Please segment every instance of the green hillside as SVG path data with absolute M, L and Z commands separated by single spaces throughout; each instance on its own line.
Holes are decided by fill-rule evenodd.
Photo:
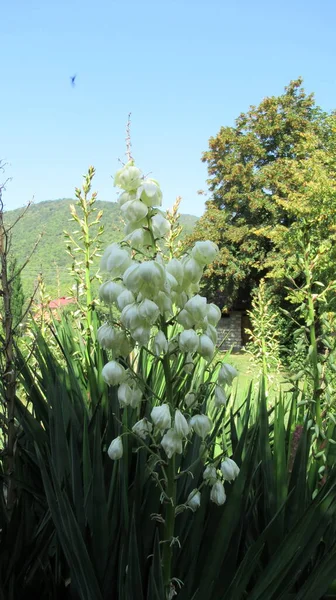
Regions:
M 63 230 L 74 231 L 75 223 L 70 220 L 70 204 L 74 204 L 76 200 L 64 199 L 50 201 L 45 201 L 31 206 L 25 215 L 17 224 L 13 230 L 12 251 L 17 258 L 20 264 L 25 260 L 39 236 L 43 234 L 36 250 L 22 274 L 22 281 L 26 298 L 30 295 L 39 273 L 43 275 L 49 294 L 54 297 L 66 295 L 72 282 L 69 272 L 71 265 L 71 259 L 66 250 L 66 245 Z M 104 233 L 102 237 L 102 249 L 111 242 L 119 241 L 122 237 L 123 225 L 120 208 L 117 203 L 102 201 L 96 201 L 96 208 L 103 211 L 102 223 L 104 227 Z M 181 215 L 181 223 L 184 235 L 189 234 L 193 229 L 198 217 L 190 215 Z M 7 224 L 13 223 L 23 209 L 5 212 L 5 220 Z

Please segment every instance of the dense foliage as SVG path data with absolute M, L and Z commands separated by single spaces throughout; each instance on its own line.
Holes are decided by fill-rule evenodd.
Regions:
M 290 83 L 283 94 L 278 97 L 269 97 L 239 116 L 234 127 L 222 127 L 217 135 L 209 139 L 209 150 L 204 153 L 202 161 L 207 162 L 211 197 L 191 239 L 210 239 L 217 243 L 220 249 L 220 257 L 207 272 L 205 288 L 209 296 L 224 306 L 249 304 L 251 291 L 264 276 L 272 276 L 277 288 L 283 286 L 284 264 L 297 248 L 297 237 L 305 226 L 309 231 L 311 242 L 316 248 L 323 242 L 328 248 L 328 265 L 334 261 L 336 222 L 336 167 L 335 140 L 336 124 L 334 114 L 326 115 L 316 105 L 312 94 L 307 95 L 302 87 L 302 79 Z
M 71 226 L 71 217 L 70 206 L 76 201 L 65 199 L 51 201 L 47 201 L 31 205 L 25 216 L 24 220 L 19 221 L 13 232 L 12 252 L 20 264 L 24 261 L 40 234 L 44 233 L 35 251 L 22 275 L 22 283 L 25 296 L 29 297 L 40 272 L 52 298 L 59 297 L 68 294 L 70 288 L 74 283 L 71 273 L 72 260 L 65 252 L 64 230 L 68 230 Z M 103 246 L 114 241 L 119 241 L 122 237 L 123 221 L 118 203 L 97 200 L 96 204 L 98 211 L 103 211 L 101 222 L 104 228 L 102 239 Z M 181 222 L 185 234 L 191 234 L 197 218 L 190 215 L 181 215 Z M 5 212 L 5 222 L 9 224 L 15 220 L 20 213 L 21 209 Z M 98 267 L 99 261 L 95 262 Z

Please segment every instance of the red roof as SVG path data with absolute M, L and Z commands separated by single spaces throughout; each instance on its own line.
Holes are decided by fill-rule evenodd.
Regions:
M 75 302 L 74 298 L 68 297 L 62 297 L 58 298 L 49 302 L 49 308 L 52 309 L 59 308 L 61 307 Z

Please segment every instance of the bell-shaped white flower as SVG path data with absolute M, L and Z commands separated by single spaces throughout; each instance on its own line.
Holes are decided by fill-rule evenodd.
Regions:
M 142 397 L 142 391 L 137 387 L 126 382 L 124 382 L 119 386 L 117 395 L 121 407 L 130 405 L 132 408 L 136 408 L 140 404 Z
M 208 435 L 212 428 L 212 423 L 210 419 L 206 415 L 202 414 L 198 414 L 191 417 L 189 424 L 194 430 L 197 435 L 203 439 Z
M 196 332 L 192 329 L 182 331 L 179 337 L 179 347 L 182 352 L 193 353 L 198 349 L 199 345 L 199 338 Z
M 165 237 L 170 231 L 171 227 L 169 221 L 163 217 L 160 213 L 155 214 L 151 219 L 151 226 L 153 233 L 154 237 L 157 239 Z
M 139 200 L 133 200 L 126 203 L 122 205 L 121 210 L 123 216 L 125 220 L 132 223 L 137 222 L 146 217 L 148 211 L 148 207 L 144 203 Z
M 97 329 L 97 339 L 99 344 L 102 348 L 109 349 L 113 349 L 118 343 L 118 331 L 109 324 L 105 323 Z
M 216 327 L 218 323 L 221 318 L 221 311 L 218 306 L 213 303 L 211 303 L 207 305 L 206 315 L 209 324 L 215 327 Z
M 142 185 L 138 188 L 137 193 L 137 198 L 141 200 L 145 205 L 149 207 L 160 206 L 162 205 L 162 192 L 159 186 L 158 182 L 152 179 L 147 179 L 142 182 Z
M 200 507 L 201 501 L 201 496 L 200 492 L 196 489 L 194 489 L 188 496 L 187 500 L 186 505 L 190 507 L 193 512 L 194 512 Z
M 118 243 L 114 243 L 106 248 L 101 260 L 101 270 L 104 272 L 108 272 L 111 278 L 121 277 L 124 273 L 132 263 L 132 259 L 128 248 L 122 248 Z
M 185 397 L 184 400 L 184 402 L 187 408 L 189 408 L 194 405 L 197 401 L 197 397 L 195 393 L 193 392 L 188 392 Z
M 164 266 L 155 261 L 146 261 L 142 263 L 137 263 L 125 271 L 123 278 L 124 285 L 135 294 L 142 293 L 147 297 L 152 297 L 158 289 L 163 289 L 165 278 L 165 271 Z
M 156 356 L 160 356 L 162 353 L 165 354 L 168 352 L 168 343 L 167 339 L 165 335 L 162 331 L 158 331 L 158 332 L 154 338 L 153 343 L 153 352 Z
M 189 426 L 187 420 L 179 409 L 178 408 L 175 412 L 174 428 L 179 437 L 184 438 L 188 436 L 189 432 Z
M 223 484 L 220 480 L 217 480 L 213 485 L 211 490 L 210 497 L 211 501 L 212 501 L 219 506 L 224 504 L 226 500 L 226 496 L 225 491 Z
M 222 462 L 220 467 L 223 475 L 223 478 L 228 481 L 232 481 L 236 479 L 238 477 L 240 470 L 237 464 L 233 460 L 229 458 L 225 458 Z
M 214 399 L 214 403 L 217 408 L 221 407 L 222 406 L 226 406 L 227 401 L 227 397 L 224 389 L 218 385 L 217 384 L 215 388 Z
M 117 300 L 117 304 L 119 308 L 121 311 L 127 306 L 134 303 L 136 301 L 132 292 L 126 289 L 124 289 L 124 291 L 118 296 Z
M 121 313 L 120 318 L 121 323 L 129 330 L 133 330 L 142 325 L 142 319 L 139 313 L 139 306 L 136 302 L 125 306 Z
M 207 465 L 203 473 L 203 478 L 206 483 L 212 486 L 217 480 L 217 472 L 216 468 L 212 465 Z
M 138 311 L 140 316 L 142 320 L 142 325 L 153 325 L 157 319 L 160 313 L 159 307 L 153 301 L 146 298 L 138 304 Z
M 135 424 L 132 428 L 132 430 L 136 435 L 145 440 L 148 435 L 152 432 L 153 427 L 151 423 L 145 418 L 144 418 L 135 423 Z
M 175 279 L 177 282 L 179 286 L 181 286 L 183 282 L 184 272 L 183 265 L 178 259 L 174 258 L 167 263 L 166 268 L 167 272 L 171 274 Z
M 117 200 L 120 207 L 127 202 L 138 199 L 137 198 L 137 195 L 135 191 L 133 192 L 128 192 L 124 191 L 119 195 Z
M 218 254 L 219 250 L 216 244 L 208 240 L 209 241 L 200 241 L 196 242 L 191 252 L 191 256 L 201 265 L 204 266 L 209 264 L 213 262 Z
M 118 363 L 116 361 L 112 360 L 105 365 L 102 370 L 102 376 L 105 382 L 109 385 L 115 386 L 121 384 L 125 379 L 127 373 L 124 367 Z
M 176 316 L 176 321 L 186 329 L 190 329 L 194 326 L 194 321 L 189 313 L 184 309 Z
M 172 301 L 168 294 L 160 290 L 153 297 L 154 302 L 156 303 L 159 308 L 160 312 L 160 314 L 164 316 L 166 315 L 169 316 L 167 317 L 172 316 L 173 312 Z
M 154 426 L 163 433 L 166 429 L 170 429 L 171 425 L 171 417 L 170 410 L 168 404 L 162 404 L 162 405 L 154 407 L 151 412 L 151 418 Z
M 238 375 L 238 371 L 232 366 L 228 364 L 224 363 L 223 363 L 219 371 L 218 376 L 218 383 L 221 384 L 225 384 L 231 385 L 233 381 L 234 378 Z
M 134 340 L 141 346 L 148 346 L 149 341 L 150 339 L 151 331 L 150 327 L 148 327 L 140 326 L 131 331 L 131 335 Z
M 136 249 L 140 249 L 144 247 L 144 246 L 149 247 L 152 245 L 152 241 L 149 230 L 148 232 L 142 227 L 138 227 L 132 231 L 125 236 L 125 241 L 129 242 L 131 247 Z
M 130 161 L 116 173 L 114 180 L 114 185 L 119 187 L 129 192 L 134 191 L 142 184 L 142 174 L 140 170 L 133 165 L 133 161 Z
M 174 429 L 169 429 L 165 434 L 161 440 L 161 444 L 169 460 L 175 453 L 180 454 L 182 453 L 182 438 L 178 435 Z
M 186 310 L 196 324 L 203 322 L 206 316 L 207 308 L 207 303 L 206 298 L 198 295 L 198 294 L 188 300 L 183 309 Z
M 123 455 L 123 447 L 122 440 L 120 436 L 119 436 L 113 440 L 109 446 L 108 451 L 108 455 L 110 459 L 115 460 L 119 460 Z
M 207 360 L 211 360 L 214 354 L 215 350 L 215 346 L 211 339 L 207 336 L 207 335 L 203 334 L 199 337 L 199 341 L 198 352 L 201 356 Z
M 203 273 L 203 269 L 202 266 L 200 266 L 198 262 L 192 258 L 190 258 L 183 264 L 184 270 L 184 281 L 186 282 L 193 283 L 197 283 L 199 282 L 201 278 Z
M 107 281 L 100 286 L 99 291 L 99 299 L 107 304 L 111 304 L 117 301 L 118 298 L 125 289 L 125 287 L 120 283 L 109 281 Z

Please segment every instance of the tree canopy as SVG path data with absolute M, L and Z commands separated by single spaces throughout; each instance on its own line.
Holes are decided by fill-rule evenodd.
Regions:
M 238 117 L 234 127 L 222 127 L 216 136 L 209 139 L 209 148 L 203 155 L 202 160 L 207 164 L 209 177 L 208 181 L 211 197 L 191 239 L 210 239 L 220 246 L 220 258 L 206 273 L 206 288 L 212 299 L 227 307 L 246 303 L 250 297 L 251 291 L 264 276 L 281 275 L 285 257 L 295 250 L 295 231 L 307 223 L 317 243 L 335 232 L 336 214 L 336 188 L 335 141 L 336 123 L 335 114 L 327 115 L 316 105 L 313 94 L 305 94 L 300 77 L 288 85 L 281 96 L 265 98 L 258 106 L 251 106 L 249 110 Z

